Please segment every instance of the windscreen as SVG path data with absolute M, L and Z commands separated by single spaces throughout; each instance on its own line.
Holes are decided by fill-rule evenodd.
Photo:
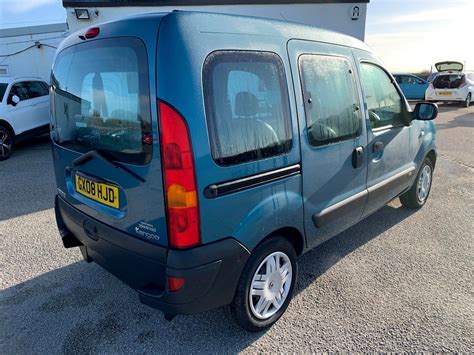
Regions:
M 144 44 L 138 39 L 125 37 L 99 40 L 83 43 L 65 49 L 58 55 L 53 68 L 52 81 L 53 128 L 55 141 L 59 144 L 76 151 L 85 153 L 91 150 L 98 150 L 109 155 L 114 159 L 125 163 L 144 164 L 150 160 L 152 147 L 147 60 Z

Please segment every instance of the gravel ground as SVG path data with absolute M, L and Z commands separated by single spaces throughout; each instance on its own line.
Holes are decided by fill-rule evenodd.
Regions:
M 252 334 L 242 331 L 227 320 L 223 312 L 219 310 L 192 316 L 178 316 L 171 322 L 165 321 L 161 313 L 138 303 L 136 293 L 96 265 L 83 262 L 77 249 L 64 249 L 60 243 L 52 209 L 54 192 L 53 171 L 47 137 L 34 140 L 21 146 L 10 160 L 0 163 L 0 315 L 0 354 L 40 353 L 195 352 L 199 351 L 220 352 L 399 351 L 429 351 L 474 352 L 474 311 L 473 248 L 474 206 L 473 190 L 474 176 L 474 107 L 463 109 L 453 106 L 443 106 L 441 116 L 437 119 L 439 156 L 432 193 L 426 207 L 416 212 L 403 208 L 398 201 L 394 201 L 372 216 L 314 250 L 301 258 L 297 293 L 284 317 L 267 332 Z

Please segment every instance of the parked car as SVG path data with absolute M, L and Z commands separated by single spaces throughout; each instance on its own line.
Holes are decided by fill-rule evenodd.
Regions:
M 389 72 L 363 42 L 345 35 L 280 21 L 229 15 L 182 11 L 133 17 L 72 33 L 58 48 L 52 71 L 52 124 L 53 154 L 57 186 L 55 205 L 57 223 L 64 247 L 79 247 L 85 260 L 97 263 L 139 292 L 140 302 L 162 310 L 168 320 L 179 314 L 190 314 L 225 306 L 232 318 L 245 329 L 256 332 L 272 325 L 285 311 L 293 295 L 298 272 L 297 257 L 365 218 L 399 196 L 404 206 L 419 208 L 428 201 L 436 158 L 434 118 L 437 114 L 437 105 L 419 102 L 413 112 Z
M 474 95 L 474 73 L 470 72 L 463 72 L 463 64 L 458 62 L 442 62 L 435 65 L 439 73 L 426 91 L 425 96 L 425 101 L 440 102 L 459 102 L 464 107 L 469 107 Z
M 32 136 L 44 133 L 49 131 L 49 87 L 47 83 L 38 78 L 0 78 L 0 161 L 8 159 L 11 155 L 14 149 L 14 145 L 22 140 Z
M 400 88 L 407 99 L 416 100 L 424 100 L 425 92 L 429 85 L 429 82 L 415 75 L 409 74 L 393 74 Z

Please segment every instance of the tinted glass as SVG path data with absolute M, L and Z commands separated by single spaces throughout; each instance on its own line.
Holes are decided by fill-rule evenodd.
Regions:
M 0 102 L 3 101 L 4 96 L 7 88 L 8 86 L 8 84 L 4 83 L 0 83 Z
M 291 149 L 291 136 L 289 105 L 283 66 L 279 57 L 273 53 L 233 52 L 215 52 L 207 58 L 204 69 L 204 79 L 206 110 L 209 127 L 209 131 L 212 155 L 215 161 L 221 165 L 237 164 L 266 158 L 286 153 Z
M 90 150 L 100 150 L 123 162 L 142 164 L 149 160 L 151 152 L 151 129 L 147 64 L 145 47 L 141 41 L 135 38 L 122 38 L 99 40 L 70 47 L 61 52 L 54 66 L 52 80 L 56 142 L 80 152 L 86 152 Z
M 373 64 L 367 63 L 361 63 L 361 80 L 363 91 L 369 114 L 370 121 L 372 128 L 381 127 L 391 125 L 395 126 L 404 124 L 404 103 L 401 97 L 388 74 L 381 68 Z
M 411 85 L 420 84 L 423 82 L 421 80 L 415 77 L 411 76 L 402 76 L 400 77 L 395 77 L 397 82 L 400 84 L 407 84 Z
M 30 99 L 34 98 L 48 95 L 48 91 L 42 83 L 38 81 L 30 81 L 25 83 L 28 89 Z
M 353 71 L 350 63 L 347 59 L 338 57 L 315 55 L 302 55 L 299 64 L 305 102 L 306 118 L 308 138 L 311 145 L 318 146 L 355 137 L 360 133 L 361 123 L 361 116 Z
M 27 100 L 29 99 L 29 94 L 27 86 L 25 82 L 21 82 L 13 85 L 10 91 L 9 96 L 9 101 L 15 95 L 17 95 L 20 99 L 20 101 Z
M 463 80 L 463 75 L 461 74 L 455 74 L 451 75 L 440 75 L 434 80 L 433 84 L 435 88 L 440 89 L 453 89 L 457 88 L 462 84 Z

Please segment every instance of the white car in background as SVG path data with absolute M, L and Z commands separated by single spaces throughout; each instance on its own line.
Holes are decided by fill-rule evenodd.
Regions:
M 20 141 L 32 136 L 41 134 L 49 131 L 49 86 L 46 82 L 39 78 L 0 78 L 0 161 L 9 158 L 13 151 L 14 145 Z
M 463 72 L 463 64 L 458 62 L 442 62 L 434 64 L 438 71 L 437 77 L 431 82 L 425 93 L 425 101 L 438 102 L 460 102 L 463 107 L 469 107 L 470 104 L 474 97 L 474 72 Z

